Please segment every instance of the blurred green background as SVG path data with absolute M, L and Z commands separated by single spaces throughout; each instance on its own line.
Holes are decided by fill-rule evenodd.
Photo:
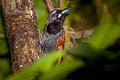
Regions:
M 0 6 L 0 80 L 6 80 L 4 79 L 11 80 L 78 80 L 82 78 L 86 78 L 89 76 L 93 77 L 96 75 L 100 77 L 104 77 L 104 75 L 108 75 L 111 74 L 112 76 L 107 76 L 111 78 L 114 74 L 118 72 L 120 72 L 120 4 L 120 0 L 61 0 L 60 7 L 60 8 L 64 8 L 68 7 L 71 8 L 69 12 L 69 14 L 65 21 L 64 25 L 66 32 L 66 41 L 65 50 L 63 51 L 59 51 L 53 52 L 43 57 L 37 61 L 27 67 L 20 72 L 16 73 L 17 74 L 12 74 L 11 65 L 10 51 L 9 48 L 5 34 L 4 23 L 1 8 Z M 44 0 L 34 0 L 34 6 L 36 10 L 37 16 L 37 21 L 38 27 L 42 33 L 46 20 L 47 16 L 49 12 L 47 8 L 46 4 Z M 54 64 L 56 61 L 60 56 L 64 56 L 64 58 L 60 64 Z M 59 0 L 52 0 L 55 7 L 57 7 L 57 1 Z M 41 74 L 36 74 L 38 72 Z M 85 77 L 82 76 L 87 76 Z

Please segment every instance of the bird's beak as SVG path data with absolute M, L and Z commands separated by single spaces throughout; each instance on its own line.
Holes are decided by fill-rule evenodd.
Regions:
M 62 14 L 64 14 L 70 10 L 70 8 L 66 8 L 62 10 Z

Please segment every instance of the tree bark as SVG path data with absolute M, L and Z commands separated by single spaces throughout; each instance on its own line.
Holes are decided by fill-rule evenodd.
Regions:
M 37 29 L 36 13 L 35 12 L 33 5 L 33 0 L 1 0 L 3 12 L 4 18 L 5 23 L 6 33 L 8 40 L 11 52 L 12 59 L 13 69 L 14 72 L 18 71 L 25 66 L 33 62 L 34 61 L 36 61 L 39 57 L 43 55 L 41 48 L 41 46 L 39 42 L 39 33 Z

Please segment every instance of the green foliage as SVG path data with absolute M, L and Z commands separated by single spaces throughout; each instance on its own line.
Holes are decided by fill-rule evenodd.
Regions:
M 44 0 L 34 0 L 34 5 L 37 15 L 37 19 L 38 27 L 42 32 L 43 30 L 43 29 L 45 25 L 47 17 L 48 14 L 47 9 L 45 5 Z
M 46 56 L 42 57 L 37 61 L 25 68 L 20 72 L 17 73 L 13 75 L 9 76 L 10 77 L 6 79 L 9 80 L 20 80 L 24 78 L 24 79 L 29 80 L 33 80 L 34 78 L 37 74 L 36 72 L 40 72 L 38 74 L 40 73 L 42 75 L 38 78 L 40 78 L 40 80 L 59 80 L 57 79 L 61 80 L 69 73 L 76 69 L 76 68 L 81 67 L 83 66 L 83 62 L 75 59 L 73 58 L 66 59 L 63 61 L 61 62 L 63 63 L 57 64 L 55 65 L 56 60 L 60 57 L 64 55 L 65 52 L 61 51 L 57 51 L 59 52 L 55 52 L 51 54 L 49 54 Z
M 0 38 L 0 55 L 4 55 L 8 53 L 8 47 L 6 39 L 2 38 Z M 5 35 L 4 32 L 5 34 L 4 30 L 5 30 L 3 25 L 3 21 L 2 17 L 1 8 L 0 9 L 0 35 Z
M 114 19 L 110 18 L 104 18 L 100 23 L 96 29 L 93 34 L 89 39 L 89 41 L 88 41 L 91 45 L 92 46 L 97 49 L 100 50 L 105 48 L 112 44 L 119 36 L 120 34 L 120 18 L 118 17 Z
M 31 65 L 23 69 L 22 71 L 10 76 L 7 80 L 20 80 L 24 78 L 27 80 L 29 80 L 33 77 L 35 76 L 36 72 L 39 72 L 40 70 L 40 73 L 44 73 L 51 69 L 57 59 L 65 53 L 62 51 L 57 51 L 59 52 L 55 52 L 46 56 L 42 57 L 37 61 Z
M 3 74 L 1 72 L 0 75 L 0 80 L 4 80 Z
M 10 67 L 9 60 L 7 59 L 0 59 L 0 80 L 3 80 L 5 76 L 9 74 L 11 70 L 10 71 Z
M 71 72 L 75 70 L 75 69 L 79 67 L 83 67 L 83 65 L 84 65 L 82 61 L 74 59 L 75 58 L 69 58 L 71 59 L 66 59 L 62 62 L 60 63 L 62 64 L 57 64 L 55 67 L 44 74 L 43 74 L 42 78 L 41 76 L 39 80 L 63 80 L 64 78 L 65 77 Z
M 0 46 L 1 44 L 0 49 L 0 55 L 4 55 L 8 53 L 8 47 L 6 39 L 0 39 Z

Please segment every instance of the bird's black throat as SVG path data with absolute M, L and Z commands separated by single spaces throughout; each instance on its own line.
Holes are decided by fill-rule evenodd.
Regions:
M 47 28 L 47 32 L 50 34 L 56 35 L 58 33 L 62 30 L 62 26 L 63 24 L 59 21 L 55 21 L 53 22 L 49 24 L 48 24 Z
M 68 14 L 64 14 L 61 18 L 52 22 L 48 24 L 47 28 L 47 32 L 50 34 L 56 35 L 58 33 L 62 30 L 63 26 L 63 25 L 65 18 Z

